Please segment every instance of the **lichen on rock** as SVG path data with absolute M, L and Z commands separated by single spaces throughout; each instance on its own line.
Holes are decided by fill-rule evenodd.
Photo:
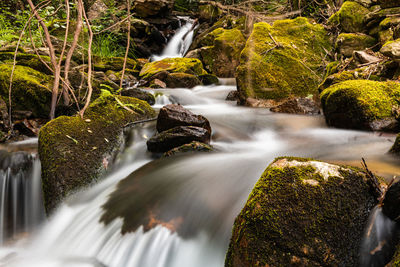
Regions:
M 304 97 L 316 93 L 318 85 L 322 80 L 323 73 L 320 67 L 323 62 L 324 55 L 331 50 L 332 46 L 327 33 L 321 25 L 317 24 L 312 24 L 305 18 L 300 17 L 292 20 L 285 20 L 275 21 L 272 26 L 264 22 L 256 23 L 243 51 L 240 58 L 240 64 L 237 69 L 237 82 L 242 104 L 249 98 L 268 99 L 281 99 L 291 96 L 299 96 Z
M 358 264 L 359 247 L 370 210 L 376 203 L 376 199 L 370 192 L 370 187 L 363 172 L 354 168 L 336 165 L 309 159 L 284 157 L 276 159 L 264 172 L 252 191 L 243 209 L 236 219 L 225 263 L 225 267 L 242 266 L 246 267 L 281 266 L 354 266 Z

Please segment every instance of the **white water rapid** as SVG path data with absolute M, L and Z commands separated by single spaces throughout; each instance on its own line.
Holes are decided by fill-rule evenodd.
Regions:
M 212 145 L 217 149 L 215 153 L 173 157 L 154 161 L 146 150 L 145 142 L 154 132 L 154 123 L 139 124 L 131 131 L 130 144 L 120 158 L 115 171 L 93 187 L 78 193 L 63 203 L 55 213 L 39 230 L 19 239 L 17 243 L 3 245 L 0 249 L 0 266 L 26 266 L 55 267 L 59 266 L 156 267 L 222 267 L 227 249 L 235 216 L 239 213 L 258 178 L 271 161 L 278 156 L 304 156 L 333 162 L 350 163 L 358 162 L 364 156 L 373 171 L 387 165 L 387 172 L 377 172 L 389 178 L 399 170 L 393 158 L 386 154 L 394 140 L 394 136 L 381 136 L 371 133 L 327 128 L 322 116 L 302 116 L 272 113 L 265 109 L 254 109 L 235 106 L 235 103 L 224 100 L 229 91 L 236 88 L 231 85 L 217 86 L 202 86 L 191 89 L 171 89 L 155 90 L 164 104 L 170 100 L 180 103 L 194 112 L 205 116 L 210 120 L 213 131 Z M 108 203 L 111 193 L 131 188 L 130 182 L 140 181 L 140 201 L 132 201 L 127 198 L 117 203 L 115 208 L 127 207 L 133 215 L 144 211 L 146 203 L 160 202 L 160 210 L 172 216 L 179 215 L 182 220 L 182 232 L 173 232 L 160 224 L 146 232 L 142 226 L 134 232 L 121 234 L 123 219 L 119 218 L 106 225 L 100 221 L 105 211 L 103 206 Z

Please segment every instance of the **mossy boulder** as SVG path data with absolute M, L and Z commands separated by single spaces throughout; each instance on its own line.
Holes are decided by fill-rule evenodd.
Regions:
M 321 65 L 325 54 L 332 49 L 331 43 L 327 33 L 321 25 L 317 24 L 312 24 L 305 18 L 300 17 L 292 20 L 285 20 L 275 21 L 272 26 L 263 22 L 254 24 L 253 30 L 240 57 L 240 63 L 236 72 L 238 88 L 242 103 L 248 98 L 271 99 L 281 99 L 291 96 L 298 96 L 302 97 L 316 93 L 318 85 L 322 80 L 323 74 L 321 69 Z
M 336 48 L 339 52 L 339 53 L 345 57 L 351 57 L 353 53 L 353 51 L 362 50 L 372 47 L 376 45 L 377 41 L 376 39 L 368 35 L 360 33 L 343 33 L 338 36 L 336 43 Z
M 93 66 L 95 71 L 104 71 L 104 72 L 109 70 L 116 71 L 121 71 L 123 68 L 124 58 L 122 57 L 110 57 L 112 58 L 107 58 L 99 59 L 101 58 L 96 59 L 94 64 Z M 127 59 L 126 68 L 129 69 L 135 69 L 135 68 L 137 64 L 135 60 L 128 58 Z
M 24 66 L 16 65 L 14 71 L 12 87 L 12 109 L 17 110 L 32 111 L 32 116 L 39 118 L 47 118 L 49 114 L 50 110 L 52 82 L 52 77 L 31 68 Z M 0 64 L 0 95 L 8 104 L 9 100 L 9 91 L 10 77 L 13 66 L 10 64 Z
M 236 69 L 239 64 L 239 57 L 241 52 L 245 45 L 246 41 L 242 33 L 239 29 L 230 29 L 228 30 L 219 28 L 209 34 L 214 37 L 211 45 L 200 50 L 201 59 L 206 69 L 210 72 L 219 77 L 235 77 L 235 73 Z
M 168 58 L 161 60 L 152 62 L 145 64 L 141 71 L 139 75 L 142 79 L 151 80 L 152 76 L 162 72 L 175 73 L 183 73 L 195 75 L 199 76 L 207 73 L 203 68 L 203 66 L 200 60 L 191 58 Z
M 36 55 L 24 53 L 18 53 L 16 57 L 16 64 L 19 65 L 29 67 L 40 72 L 42 72 L 49 75 L 53 74 L 51 70 L 46 67 L 46 66 Z M 14 56 L 14 52 L 0 52 L 0 62 L 9 63 L 9 64 L 13 64 Z M 41 55 L 41 59 L 49 66 L 51 66 L 51 64 L 50 57 Z
M 63 198 L 75 191 L 96 181 L 101 173 L 105 170 L 119 149 L 123 140 L 122 133 L 124 125 L 130 122 L 155 117 L 155 112 L 146 102 L 135 98 L 107 94 L 102 96 L 92 103 L 86 112 L 84 120 L 77 116 L 69 117 L 63 116 L 49 122 L 39 132 L 39 154 L 42 166 L 42 182 L 45 207 L 48 213 L 54 210 Z
M 243 209 L 236 219 L 224 267 L 241 266 L 245 267 L 284 266 L 357 266 L 359 259 L 359 249 L 369 213 L 376 201 L 370 190 L 371 189 L 364 173 L 357 169 L 313 160 L 298 158 L 278 158 L 266 169 L 252 191 Z
M 396 39 L 398 40 L 388 42 L 383 46 L 382 47 L 380 51 L 383 54 L 387 56 L 398 60 L 399 58 L 400 60 L 400 39 Z
M 327 124 L 334 127 L 355 129 L 372 130 L 385 130 L 392 131 L 397 129 L 398 124 L 393 113 L 393 108 L 400 104 L 400 84 L 396 82 L 381 82 L 366 80 L 351 80 L 338 83 L 324 90 L 321 94 L 321 102 Z
M 360 4 L 356 2 L 350 1 L 345 1 L 339 11 L 337 12 L 329 18 L 328 22 L 332 24 L 338 25 L 342 31 L 350 33 L 355 32 L 362 32 L 365 30 L 364 17 L 370 12 L 367 8 Z

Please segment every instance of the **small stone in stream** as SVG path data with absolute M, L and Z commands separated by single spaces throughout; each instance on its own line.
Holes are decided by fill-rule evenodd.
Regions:
M 213 151 L 213 147 L 207 144 L 202 143 L 200 142 L 194 141 L 192 142 L 175 148 L 170 150 L 163 155 L 164 157 L 168 157 L 179 154 L 190 152 L 209 152 Z
M 227 96 L 226 99 L 228 101 L 237 101 L 239 98 L 239 92 L 236 90 L 232 90 L 234 91 L 230 91 Z
M 121 91 L 121 95 L 124 96 L 134 97 L 145 101 L 151 105 L 154 105 L 155 103 L 155 99 L 154 95 L 148 92 L 146 92 L 143 90 L 132 88 L 133 89 L 128 89 Z
M 389 187 L 384 197 L 382 210 L 385 215 L 391 219 L 397 222 L 400 222 L 400 208 L 399 210 L 400 204 L 400 182 L 396 182 Z
M 157 153 L 161 153 L 166 152 L 176 147 L 196 141 L 209 144 L 210 140 L 210 133 L 205 129 L 200 127 L 190 126 L 180 126 L 167 130 L 157 134 L 151 138 L 147 142 L 147 146 L 149 151 Z
M 270 109 L 273 112 L 283 113 L 298 114 L 302 114 L 315 115 L 320 114 L 320 110 L 317 104 L 313 99 L 309 98 L 292 98 L 294 99 L 290 99 L 279 105 Z
M 163 107 L 160 111 L 157 120 L 157 126 L 156 126 L 158 133 L 178 126 L 194 126 L 201 127 L 207 130 L 210 136 L 211 134 L 211 129 L 209 121 L 205 117 L 201 115 L 196 115 L 182 106 L 178 104 L 171 104 Z

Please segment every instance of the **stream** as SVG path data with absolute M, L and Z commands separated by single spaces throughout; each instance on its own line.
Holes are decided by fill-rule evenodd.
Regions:
M 155 131 L 154 122 L 138 125 L 130 131 L 129 145 L 119 157 L 113 171 L 98 184 L 67 199 L 54 214 L 35 231 L 28 233 L 11 244 L 5 243 L 0 250 L 0 266 L 147 266 L 173 267 L 188 266 L 222 266 L 229 241 L 234 219 L 243 206 L 252 188 L 265 168 L 277 155 L 309 157 L 327 161 L 358 165 L 361 157 L 365 157 L 370 168 L 388 179 L 400 172 L 397 160 L 386 154 L 394 140 L 394 136 L 355 131 L 326 128 L 323 116 L 308 116 L 275 114 L 265 109 L 256 109 L 237 106 L 224 100 L 229 91 L 236 88 L 232 85 L 215 86 L 202 86 L 191 89 L 163 89 L 154 91 L 163 94 L 157 98 L 156 108 L 169 103 L 180 103 L 195 113 L 202 114 L 210 120 L 213 131 L 212 144 L 218 151 L 207 154 L 198 154 L 154 160 L 146 150 L 145 142 Z M 104 211 L 102 207 L 108 200 L 110 193 L 116 190 L 119 181 L 128 177 L 132 179 L 144 179 L 141 189 L 148 202 L 162 198 L 161 211 L 173 214 L 181 213 L 184 217 L 185 231 L 182 236 L 160 225 L 146 232 L 140 227 L 133 233 L 121 234 L 122 219 L 118 219 L 107 225 L 99 221 Z M 127 201 L 117 205 L 128 205 L 132 212 L 142 212 L 143 206 Z
M 250 192 L 264 170 L 276 157 L 283 156 L 309 157 L 329 162 L 361 166 L 361 157 L 365 158 L 371 170 L 389 180 L 395 175 L 400 173 L 399 160 L 387 154 L 395 139 L 395 135 L 327 128 L 323 116 L 305 116 L 273 113 L 266 109 L 258 109 L 236 106 L 235 102 L 224 100 L 229 92 L 237 89 L 233 79 L 222 79 L 221 85 L 199 86 L 192 89 L 164 89 L 152 90 L 157 96 L 155 110 L 169 103 L 179 103 L 194 113 L 202 115 L 209 119 L 212 129 L 212 144 L 216 151 L 212 153 L 202 153 L 155 159 L 147 151 L 146 142 L 155 132 L 155 121 L 134 126 L 130 131 L 127 145 L 124 152 L 119 155 L 110 172 L 98 184 L 69 196 L 48 219 L 44 215 L 40 186 L 40 164 L 36 154 L 37 140 L 1 147 L 5 154 L 0 159 L 0 203 L 1 207 L 0 222 L 0 266 L 33 266 L 47 267 L 68 266 L 77 267 L 96 266 L 119 267 L 123 266 L 140 267 L 223 267 L 234 220 L 244 205 Z M 142 225 L 134 232 L 122 234 L 123 219 L 119 218 L 106 225 L 101 220 L 111 193 L 134 187 L 136 181 L 140 181 L 140 201 L 125 200 L 107 205 L 109 209 L 116 205 L 128 209 L 131 214 L 146 213 L 144 204 L 158 203 L 161 213 L 182 220 L 183 230 L 175 232 L 160 224 L 146 231 Z M 182 43 L 182 38 L 193 25 L 188 22 L 172 39 L 162 55 L 154 58 L 158 60 L 166 56 L 183 56 L 192 42 L 193 32 L 189 33 Z

